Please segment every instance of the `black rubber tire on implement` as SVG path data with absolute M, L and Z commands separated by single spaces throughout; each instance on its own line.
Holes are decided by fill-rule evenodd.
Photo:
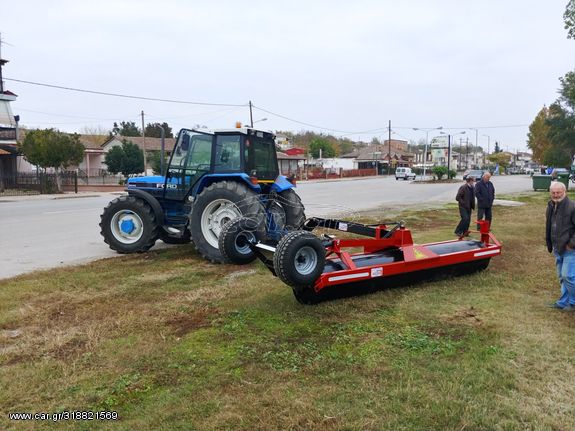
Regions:
M 325 249 L 319 238 L 307 231 L 295 231 L 287 234 L 278 244 L 273 259 L 274 269 L 278 277 L 285 283 L 293 288 L 296 299 L 301 302 L 303 298 L 311 294 L 316 295 L 313 286 L 322 273 L 325 265 Z M 311 303 L 307 301 L 304 303 Z
M 257 258 L 254 252 L 248 247 L 248 241 L 258 241 L 258 226 L 254 226 L 253 222 L 250 218 L 240 217 L 225 224 L 218 239 L 219 249 L 225 262 L 240 265 L 251 263 Z
M 163 241 L 164 243 L 169 244 L 173 244 L 177 245 L 180 244 L 187 244 L 191 242 L 191 234 L 189 230 L 187 228 L 184 234 L 181 238 L 174 237 L 167 234 L 163 229 L 159 229 L 159 239 Z
M 132 253 L 140 253 L 149 250 L 156 242 L 158 235 L 158 228 L 152 208 L 144 200 L 131 196 L 122 196 L 110 202 L 105 208 L 101 216 L 100 227 L 102 236 L 111 249 L 121 254 Z M 139 227 L 132 238 L 121 231 L 120 225 L 123 217 L 126 219 L 134 219 Z
M 224 259 L 218 247 L 218 239 L 220 231 L 227 222 L 241 216 L 250 218 L 262 236 L 265 234 L 265 210 L 259 199 L 259 196 L 245 185 L 234 181 L 222 181 L 213 184 L 203 190 L 195 199 L 190 217 L 191 238 L 199 254 L 213 263 L 223 263 Z M 239 214 L 232 214 L 228 211 L 215 217 L 217 222 L 212 226 L 213 230 L 206 226 L 206 232 L 210 237 L 206 238 L 202 229 L 202 217 L 207 217 L 211 206 L 216 200 L 233 208 Z

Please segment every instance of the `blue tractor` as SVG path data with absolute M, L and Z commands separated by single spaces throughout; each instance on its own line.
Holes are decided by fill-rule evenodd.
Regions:
M 210 261 L 217 263 L 228 261 L 238 263 L 252 261 L 256 257 L 249 247 L 241 241 L 247 237 L 254 237 L 260 241 L 278 241 L 287 230 L 301 228 L 305 220 L 304 207 L 294 188 L 294 181 L 279 174 L 274 134 L 249 128 L 209 132 L 185 129 L 179 132 L 165 175 L 129 178 L 127 186 L 127 194 L 112 201 L 104 208 L 100 224 L 102 236 L 110 248 L 120 253 L 146 252 L 160 239 L 167 243 L 183 244 L 192 241 L 200 254 Z M 220 251 L 218 241 L 225 224 L 241 217 L 241 230 L 245 232 L 224 256 Z

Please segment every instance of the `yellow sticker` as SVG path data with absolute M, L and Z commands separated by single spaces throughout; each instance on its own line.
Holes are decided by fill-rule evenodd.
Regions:
M 414 252 L 415 259 L 423 259 L 427 257 L 423 252 L 417 249 L 415 249 Z

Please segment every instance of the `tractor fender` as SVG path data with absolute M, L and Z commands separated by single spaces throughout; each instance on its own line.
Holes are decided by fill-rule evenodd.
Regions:
M 128 194 L 131 196 L 137 197 L 143 200 L 150 205 L 154 213 L 157 225 L 162 227 L 164 223 L 164 213 L 162 208 L 160 204 L 156 198 L 147 192 L 142 190 L 134 189 L 128 189 Z
M 239 182 L 248 186 L 248 188 L 259 194 L 261 191 L 261 186 L 252 184 L 248 175 L 244 173 L 239 173 L 237 174 L 208 174 L 203 176 L 199 182 L 196 189 L 192 192 L 194 197 L 200 194 L 204 189 L 208 187 L 212 184 L 216 182 L 227 181 L 234 181 Z
M 286 178 L 288 177 L 281 175 L 279 175 L 276 179 L 272 186 L 272 190 L 278 193 L 294 188 L 295 188 L 295 185 Z

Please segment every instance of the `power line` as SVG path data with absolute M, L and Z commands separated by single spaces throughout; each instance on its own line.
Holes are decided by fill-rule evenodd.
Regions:
M 244 107 L 248 104 L 228 104 L 220 103 L 198 102 L 186 101 L 167 99 L 154 98 L 138 96 L 126 95 L 117 93 L 113 93 L 90 90 L 55 85 L 22 80 L 8 78 L 4 78 L 5 80 L 27 84 L 53 88 L 70 91 L 117 97 L 142 100 L 163 102 L 183 104 L 210 106 Z
M 354 132 L 337 130 L 312 124 L 304 122 L 278 114 L 260 107 L 252 104 L 252 107 L 271 115 L 273 115 L 286 120 L 296 123 L 319 129 L 322 129 L 328 131 L 339 133 L 354 134 L 358 134 L 358 132 Z

